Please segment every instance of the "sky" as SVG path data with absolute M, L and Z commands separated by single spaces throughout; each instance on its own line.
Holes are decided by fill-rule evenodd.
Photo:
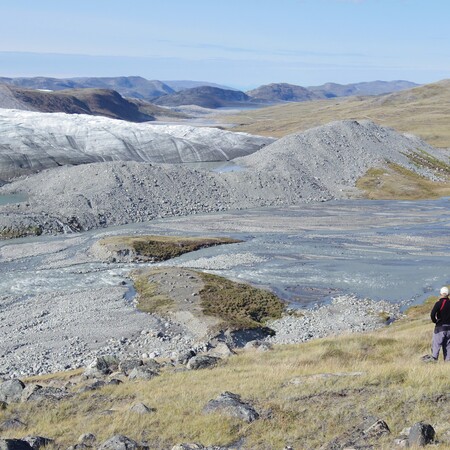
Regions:
M 373 80 L 406 80 L 424 84 L 450 77 L 450 0 L 145 0 L 16 0 L 0 2 L 2 22 L 0 29 L 0 77 L 49 76 L 53 77 L 106 76 L 140 76 L 155 80 L 190 80 L 207 81 L 244 90 L 270 83 L 283 82 L 305 86 L 312 86 L 330 82 L 345 84 Z

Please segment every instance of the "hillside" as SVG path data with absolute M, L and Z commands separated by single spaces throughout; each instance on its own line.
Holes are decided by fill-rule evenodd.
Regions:
M 101 116 L 135 122 L 143 122 L 156 120 L 154 116 L 141 111 L 137 104 L 124 98 L 115 91 L 104 89 L 75 89 L 51 92 L 46 92 L 38 90 L 16 88 L 12 86 L 4 85 L 0 85 L 0 108 L 11 108 L 32 111 L 36 111 L 49 113 L 60 112 L 68 114 L 85 114 L 97 116 Z
M 195 105 L 206 108 L 213 108 L 239 106 L 247 104 L 251 101 L 251 98 L 243 92 L 239 91 L 223 89 L 209 86 L 203 86 L 199 87 L 188 89 L 172 94 L 170 94 L 160 97 L 153 102 L 157 105 L 172 107 L 186 105 Z
M 153 449 L 206 449 L 229 450 L 235 448 L 238 441 L 240 449 L 316 449 L 331 450 L 348 448 L 385 449 L 412 447 L 419 442 L 420 434 L 412 432 L 411 427 L 426 423 L 431 426 L 429 441 L 434 443 L 433 448 L 447 450 L 450 446 L 448 372 L 445 363 L 428 364 L 420 359 L 428 350 L 432 329 L 428 315 L 430 304 L 410 309 L 405 318 L 375 332 L 336 336 L 288 346 L 255 346 L 215 361 L 215 367 L 191 370 L 176 362 L 162 359 L 150 359 L 141 366 L 141 377 L 125 376 L 126 365 L 111 375 L 90 369 L 98 378 L 84 380 L 81 370 L 25 379 L 26 390 L 8 405 L 0 414 L 0 421 L 20 419 L 16 426 L 2 432 L 3 436 L 10 438 L 34 435 L 55 439 L 57 444 L 66 448 L 83 435 L 98 448 L 114 435 L 122 434 Z M 230 401 L 230 392 L 240 401 Z M 219 399 L 225 399 L 229 399 L 220 407 Z M 51 403 L 51 409 L 42 407 Z
M 303 87 L 285 83 L 274 83 L 272 84 L 264 85 L 252 90 L 246 92 L 246 94 L 254 99 L 259 100 L 276 103 L 279 102 L 299 102 L 322 99 L 322 97 Z
M 250 111 L 233 116 L 229 116 L 223 119 L 231 124 L 238 124 L 233 129 L 261 135 L 279 137 L 304 130 L 327 123 L 334 120 L 355 119 L 369 119 L 381 125 L 392 127 L 401 132 L 408 132 L 419 136 L 432 145 L 445 148 L 450 147 L 450 129 L 448 125 L 450 118 L 450 79 L 391 94 L 369 98 L 360 97 L 332 99 L 310 102 L 277 106 Z
M 151 100 L 165 94 L 172 93 L 173 89 L 158 80 L 150 80 L 137 76 L 130 76 L 128 77 L 95 77 L 73 78 L 57 78 L 43 77 L 21 78 L 12 78 L 0 77 L 0 84 L 7 84 L 25 88 L 50 90 L 54 91 L 72 89 L 94 88 L 115 90 L 125 97 L 130 97 Z

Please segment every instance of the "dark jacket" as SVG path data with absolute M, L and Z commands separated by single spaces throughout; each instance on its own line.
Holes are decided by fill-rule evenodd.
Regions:
M 445 326 L 445 328 L 450 327 L 450 298 L 440 298 L 435 304 L 430 314 L 432 322 L 439 326 Z M 445 300 L 445 304 L 442 309 L 442 305 Z

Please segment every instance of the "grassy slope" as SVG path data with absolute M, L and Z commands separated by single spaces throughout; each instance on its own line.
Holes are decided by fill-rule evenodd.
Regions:
M 295 448 L 316 449 L 360 421 L 363 415 L 374 414 L 385 420 L 393 434 L 377 445 L 377 449 L 390 449 L 394 438 L 405 427 L 419 421 L 427 421 L 433 425 L 439 438 L 449 431 L 450 402 L 437 402 L 437 396 L 450 392 L 450 382 L 447 365 L 441 361 L 436 364 L 424 364 L 419 357 L 428 352 L 432 330 L 428 315 L 432 302 L 413 310 L 409 317 L 377 332 L 316 340 L 304 344 L 278 347 L 272 353 L 249 352 L 233 357 L 211 370 L 180 372 L 167 371 L 155 379 L 145 382 L 128 382 L 122 385 L 105 387 L 95 394 L 85 393 L 70 401 L 64 401 L 47 408 L 34 404 L 19 404 L 6 411 L 0 411 L 0 421 L 15 415 L 28 423 L 27 429 L 20 431 L 19 435 L 36 434 L 52 437 L 64 445 L 73 444 L 81 433 L 93 431 L 101 441 L 119 432 L 138 440 L 148 439 L 152 448 L 170 448 L 176 442 L 199 442 L 205 445 L 230 443 L 242 437 L 246 438 L 246 449 L 279 449 L 288 444 Z M 204 415 L 201 411 L 206 402 L 226 390 L 236 393 L 253 402 L 264 417 L 250 425 L 218 415 Z M 128 409 L 137 400 L 157 409 L 153 414 L 141 416 L 130 413 Z M 321 377 L 320 373 L 363 372 L 360 376 Z M 1 434 L 15 437 L 19 432 L 11 430 Z M 115 410 L 114 415 L 102 415 L 102 410 Z M 447 443 L 434 448 L 450 448 Z
M 301 131 L 333 121 L 347 119 L 370 119 L 379 124 L 392 127 L 401 132 L 409 132 L 420 136 L 433 146 L 446 148 L 450 146 L 450 129 L 448 125 L 450 121 L 450 79 L 439 82 L 400 92 L 377 97 L 366 97 L 336 98 L 328 100 L 288 104 L 251 111 L 247 111 L 235 116 L 229 116 L 223 120 L 238 124 L 233 130 L 269 136 L 279 137 L 292 133 Z

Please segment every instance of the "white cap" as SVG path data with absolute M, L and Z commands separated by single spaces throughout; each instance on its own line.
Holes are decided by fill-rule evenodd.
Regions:
M 449 293 L 449 289 L 445 286 L 440 289 L 440 294 L 443 295 L 448 295 Z

